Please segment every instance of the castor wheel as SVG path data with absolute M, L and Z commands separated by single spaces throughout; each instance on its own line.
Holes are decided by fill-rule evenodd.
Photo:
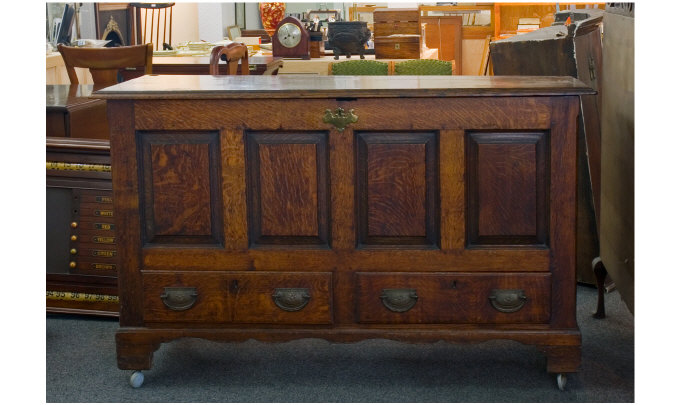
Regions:
M 142 371 L 134 371 L 130 377 L 129 381 L 130 385 L 134 388 L 138 388 L 141 387 L 144 381 L 144 375 Z
M 564 391 L 567 382 L 567 378 L 566 374 L 562 373 L 558 373 L 556 377 L 559 390 Z

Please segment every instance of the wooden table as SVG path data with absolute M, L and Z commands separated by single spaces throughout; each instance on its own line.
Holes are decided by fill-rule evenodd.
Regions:
M 160 75 L 209 75 L 209 56 L 155 56 L 153 59 L 152 73 Z M 284 63 L 283 58 L 266 55 L 256 55 L 249 57 L 249 65 L 250 75 L 276 75 Z M 125 80 L 141 76 L 143 72 L 138 72 L 133 70 L 129 70 L 122 73 Z M 220 73 L 226 75 L 226 63 L 220 62 Z
M 271 342 L 311 337 L 343 342 L 380 338 L 417 342 L 480 342 L 491 339 L 508 339 L 539 347 L 547 356 L 547 372 L 558 374 L 558 384 L 564 386 L 565 374 L 579 370 L 581 337 L 576 320 L 575 255 L 577 124 L 580 94 L 593 94 L 591 89 L 572 77 L 352 76 L 146 76 L 95 93 L 106 100 L 111 120 L 114 207 L 122 233 L 119 247 L 120 327 L 116 335 L 118 367 L 130 370 L 150 369 L 153 353 L 162 343 L 187 336 L 226 341 L 241 341 L 252 338 Z
M 106 104 L 104 100 L 92 98 L 93 85 L 46 85 L 46 129 L 48 137 L 65 137 L 99 139 L 108 139 L 109 135 L 106 114 Z

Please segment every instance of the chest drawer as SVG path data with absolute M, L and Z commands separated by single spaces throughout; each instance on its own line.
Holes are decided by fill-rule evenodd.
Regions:
M 512 273 L 356 273 L 357 321 L 361 323 L 538 323 L 547 322 L 550 317 L 550 305 L 551 277 L 549 273 L 537 274 Z
M 290 324 L 328 324 L 332 323 L 331 312 L 331 273 L 271 272 L 169 272 L 143 271 L 144 305 L 144 320 L 150 322 L 195 322 L 228 323 Z

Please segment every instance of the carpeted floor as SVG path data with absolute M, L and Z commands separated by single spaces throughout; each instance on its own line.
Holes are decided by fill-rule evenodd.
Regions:
M 478 344 L 460 345 L 445 343 L 415 345 L 383 340 L 370 340 L 352 344 L 335 344 L 314 338 L 275 344 L 250 341 L 231 344 L 192 339 L 185 339 L 163 344 L 155 354 L 153 368 L 145 372 L 145 383 L 136 390 L 128 384 L 129 371 L 119 370 L 116 365 L 114 337 L 118 324 L 116 319 L 48 314 L 46 324 L 46 402 L 544 402 L 634 402 L 634 319 L 616 292 L 606 295 L 607 319 L 597 320 L 590 317 L 596 306 L 596 290 L 589 286 L 578 286 L 578 319 L 583 337 L 581 372 L 569 376 L 566 391 L 558 391 L 554 375 L 545 372 L 545 357 L 533 347 L 509 341 L 495 341 Z

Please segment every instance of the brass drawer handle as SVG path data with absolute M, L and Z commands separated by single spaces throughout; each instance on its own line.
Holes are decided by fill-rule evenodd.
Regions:
M 160 295 L 160 297 L 165 305 L 170 309 L 177 311 L 182 311 L 191 308 L 195 303 L 197 299 L 197 289 L 194 287 L 164 287 L 164 293 Z
M 282 310 L 290 312 L 295 312 L 304 308 L 308 303 L 311 297 L 308 288 L 276 288 L 274 293 L 272 296 L 275 304 Z
M 521 309 L 527 300 L 524 290 L 520 289 L 509 289 L 505 290 L 501 289 L 496 289 L 491 291 L 491 295 L 489 297 L 491 304 L 496 310 L 506 313 L 510 313 L 515 312 Z
M 330 109 L 326 109 L 323 118 L 323 123 L 329 123 L 335 126 L 337 130 L 341 132 L 351 123 L 356 123 L 358 120 L 358 116 L 354 114 L 354 109 L 350 109 L 346 114 L 343 108 L 337 108 L 334 114 Z
M 380 297 L 384 306 L 394 312 L 405 312 L 414 307 L 418 299 L 418 297 L 415 289 L 383 289 Z

